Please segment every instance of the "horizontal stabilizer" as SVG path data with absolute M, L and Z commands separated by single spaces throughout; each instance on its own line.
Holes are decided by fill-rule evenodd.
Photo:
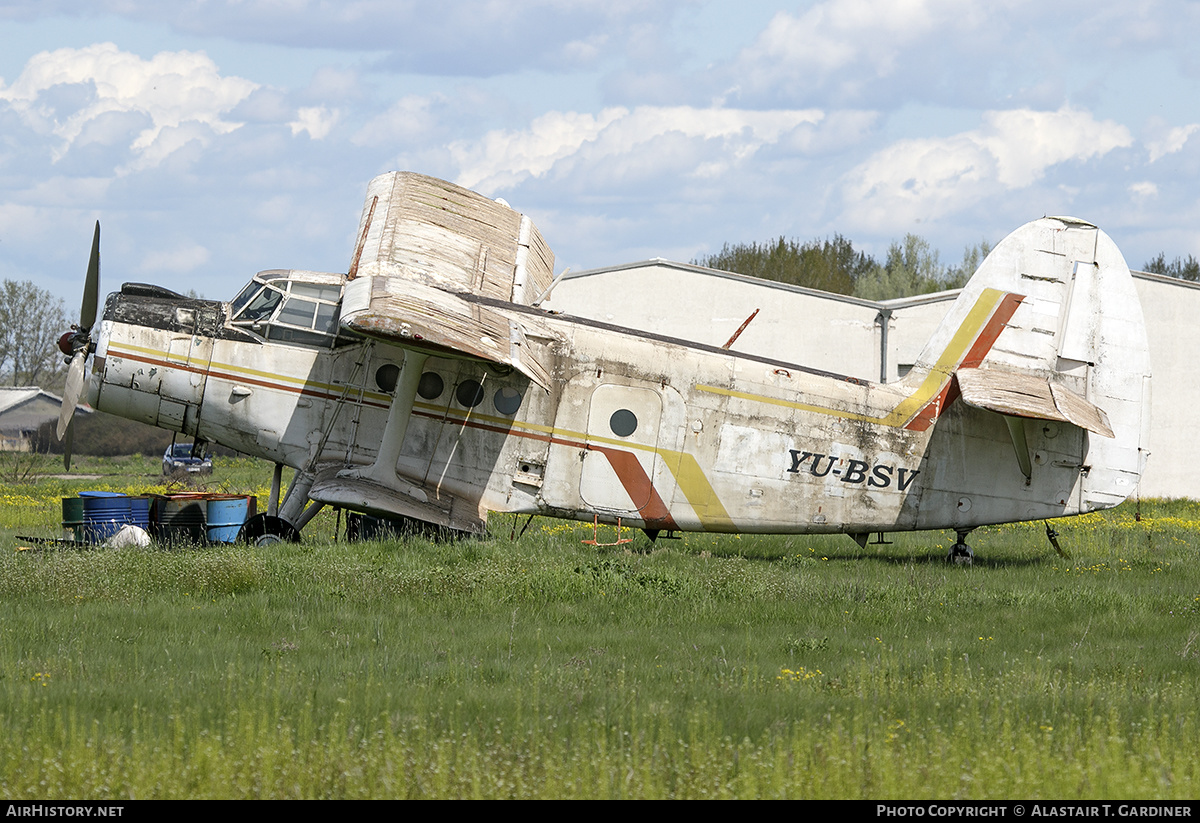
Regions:
M 963 400 L 968 405 L 1010 416 L 1066 422 L 1109 438 L 1115 436 L 1104 411 L 1076 393 L 1041 376 L 998 369 L 971 369 L 958 369 L 955 374 Z

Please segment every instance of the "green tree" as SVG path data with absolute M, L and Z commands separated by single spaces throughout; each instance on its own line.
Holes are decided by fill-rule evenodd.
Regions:
M 57 338 L 69 329 L 70 324 L 62 301 L 29 281 L 18 282 L 6 279 L 0 285 L 0 373 L 5 381 L 15 386 L 36 385 L 57 389 L 65 372 L 62 355 L 56 345 Z
M 77 414 L 74 419 L 75 430 L 73 435 L 72 452 L 77 455 L 114 456 L 134 454 L 161 455 L 173 438 L 173 432 L 97 411 L 90 414 Z M 51 421 L 42 425 L 33 441 L 34 450 L 54 454 L 62 454 L 63 444 L 55 434 L 56 421 Z
M 902 243 L 893 242 L 890 246 L 884 263 L 876 267 L 856 284 L 855 296 L 871 300 L 881 300 L 936 291 L 944 273 L 937 251 L 932 249 L 928 241 L 914 234 L 907 234 Z
M 845 294 L 854 294 L 856 280 L 869 272 L 876 263 L 865 253 L 855 251 L 851 242 L 840 235 L 835 235 L 832 239 L 814 240 L 804 243 L 782 237 L 762 244 L 756 243 L 731 245 L 726 243 L 720 252 L 693 260 L 694 264 L 804 287 Z
M 870 300 L 884 300 L 963 287 L 993 248 L 986 240 L 966 248 L 959 265 L 945 266 L 927 240 L 915 234 L 907 234 L 903 241 L 891 243 L 883 264 L 863 252 L 855 251 L 851 242 L 839 234 L 830 239 L 801 243 L 781 237 L 763 244 L 725 244 L 721 252 L 694 260 L 693 264 L 826 291 L 851 295 Z
M 952 266 L 947 269 L 941 289 L 963 288 L 992 250 L 994 246 L 985 240 L 973 246 L 965 247 L 963 258 L 958 266 Z
M 937 292 L 964 286 L 991 250 L 990 244 L 985 241 L 965 249 L 962 262 L 954 267 L 941 264 L 939 253 L 931 247 L 928 241 L 914 234 L 907 234 L 902 242 L 893 242 L 890 246 L 884 263 L 875 267 L 872 271 L 857 282 L 854 295 L 869 300 L 883 300 Z
M 1190 253 L 1185 260 L 1179 257 L 1167 264 L 1164 254 L 1160 252 L 1158 256 L 1144 264 L 1143 270 L 1147 272 L 1165 275 L 1189 281 L 1200 281 L 1200 263 Z

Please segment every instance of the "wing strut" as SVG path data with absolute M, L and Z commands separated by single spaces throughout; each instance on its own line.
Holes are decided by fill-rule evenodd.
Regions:
M 405 359 L 383 434 L 378 454 L 374 463 L 367 467 L 345 470 L 337 474 L 340 478 L 370 481 L 386 488 L 411 485 L 397 477 L 395 468 L 403 446 L 418 385 L 427 354 L 410 349 L 405 351 Z M 426 495 L 413 485 L 412 489 L 422 500 Z

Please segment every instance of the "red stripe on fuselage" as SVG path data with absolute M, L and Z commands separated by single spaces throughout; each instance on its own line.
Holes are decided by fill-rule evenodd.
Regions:
M 631 452 L 588 444 L 587 448 L 604 454 L 617 476 L 626 492 L 638 508 L 639 513 L 647 528 L 673 530 L 678 530 L 677 525 L 636 455 Z M 647 501 L 643 504 L 638 504 L 639 499 Z
M 1025 297 L 1008 292 L 1001 300 L 993 314 L 960 363 L 957 368 L 978 368 L 985 358 Z M 906 429 L 917 431 L 926 431 L 937 419 L 958 397 L 960 393 L 957 383 L 951 375 L 938 393 L 905 425 Z
M 466 419 L 460 422 L 463 426 L 510 436 L 515 436 L 567 447 L 597 451 L 605 456 L 631 500 L 637 507 L 640 516 L 648 529 L 678 530 L 678 527 L 671 514 L 636 455 L 627 451 L 539 433 L 523 431 Z M 414 410 L 413 414 L 437 421 L 446 421 L 445 415 Z M 644 504 L 638 505 L 638 500 L 646 500 Z

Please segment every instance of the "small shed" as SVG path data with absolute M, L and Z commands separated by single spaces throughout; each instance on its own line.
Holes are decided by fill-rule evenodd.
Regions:
M 38 387 L 0 387 L 0 451 L 30 451 L 32 439 L 41 425 L 47 422 L 57 421 L 62 407 L 62 398 Z M 76 408 L 76 414 L 91 414 L 93 409 L 81 405 Z

